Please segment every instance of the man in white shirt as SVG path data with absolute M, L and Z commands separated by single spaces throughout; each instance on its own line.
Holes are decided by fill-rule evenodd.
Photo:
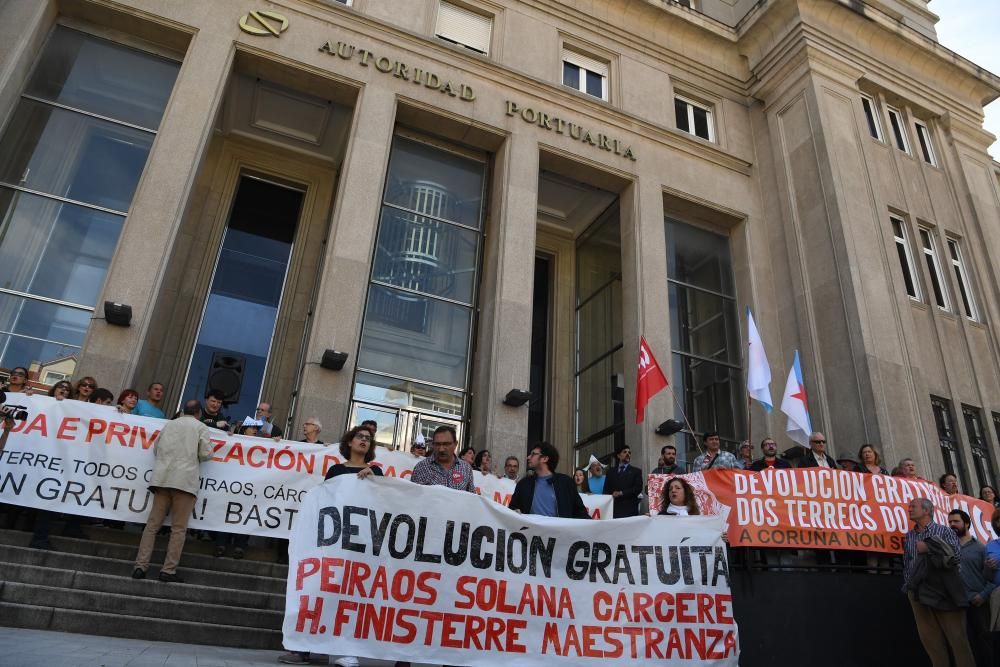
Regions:
M 799 468 L 822 467 L 834 469 L 839 467 L 837 463 L 832 456 L 827 456 L 826 451 L 826 438 L 821 432 L 813 432 L 809 439 L 811 450 L 803 456 L 798 466 Z

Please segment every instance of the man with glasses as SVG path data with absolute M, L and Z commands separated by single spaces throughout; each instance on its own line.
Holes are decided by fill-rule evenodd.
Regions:
M 317 417 L 308 417 L 302 427 L 303 437 L 302 442 L 313 444 L 325 444 L 319 437 L 322 429 L 322 425 Z
M 761 446 L 763 457 L 755 461 L 750 465 L 749 469 L 753 471 L 761 471 L 767 468 L 791 468 L 790 464 L 786 461 L 777 457 L 777 443 L 773 438 L 767 437 L 761 441 Z
M 604 495 L 613 495 L 613 518 L 617 519 L 635 516 L 639 515 L 639 496 L 642 492 L 644 479 L 641 469 L 630 465 L 631 450 L 629 446 L 623 445 L 616 450 L 616 465 L 609 467 L 603 491 Z
M 826 455 L 826 438 L 821 432 L 813 432 L 810 436 L 810 451 L 805 454 L 799 463 L 798 468 L 824 467 L 834 469 L 839 467 L 837 463 L 832 457 Z
M 264 423 L 260 430 L 260 434 L 276 440 L 280 440 L 283 435 L 282 429 L 272 422 L 272 418 L 271 405 L 266 402 L 261 402 L 256 409 L 255 414 L 256 419 Z
M 527 476 L 516 485 L 508 507 L 520 513 L 567 518 L 589 519 L 590 517 L 572 478 L 556 471 L 560 456 L 557 449 L 548 442 L 541 442 L 531 448 L 527 458 L 527 468 L 535 473 Z
M 476 492 L 471 465 L 456 456 L 457 438 L 455 429 L 447 425 L 443 425 L 434 430 L 431 446 L 433 455 L 417 463 L 413 470 L 410 478 L 412 482 L 423 485 L 439 485 L 472 493 Z
M 519 459 L 515 456 L 508 456 L 504 465 L 504 474 L 506 478 L 514 481 L 518 481 L 519 471 Z

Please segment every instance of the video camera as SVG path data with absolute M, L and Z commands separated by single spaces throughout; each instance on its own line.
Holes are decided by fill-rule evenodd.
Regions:
M 0 419 L 4 419 L 9 418 L 15 421 L 25 421 L 28 417 L 27 407 L 23 405 L 12 405 L 6 403 L 7 398 L 5 392 L 0 391 Z

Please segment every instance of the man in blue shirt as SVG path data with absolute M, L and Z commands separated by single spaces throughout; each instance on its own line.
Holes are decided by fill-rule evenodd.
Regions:
M 971 520 L 968 514 L 962 510 L 956 509 L 949 513 L 949 526 L 958 538 L 961 550 L 961 578 L 969 600 L 969 606 L 966 616 L 969 642 L 978 665 L 994 665 L 994 654 L 990 632 L 990 596 L 996 585 L 984 575 L 984 564 L 986 553 L 984 545 L 977 541 L 969 532 Z
M 589 515 L 572 478 L 567 475 L 555 472 L 560 457 L 557 449 L 549 443 L 541 442 L 531 448 L 527 458 L 527 467 L 533 472 L 517 483 L 509 504 L 509 508 L 522 513 L 567 518 L 590 519 Z
M 164 385 L 159 382 L 154 382 L 148 386 L 146 399 L 139 400 L 132 414 L 163 419 L 165 418 L 165 414 L 160 407 L 164 396 Z

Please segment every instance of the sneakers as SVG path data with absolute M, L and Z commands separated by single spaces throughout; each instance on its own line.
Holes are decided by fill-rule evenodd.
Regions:
M 359 663 L 358 658 L 349 656 L 345 656 L 335 660 L 333 664 L 342 667 L 359 667 Z
M 298 665 L 306 665 L 310 664 L 310 653 L 304 653 L 291 651 L 283 654 L 278 657 L 278 662 L 285 664 Z
M 169 583 L 182 583 L 185 581 L 178 574 L 172 573 L 160 572 L 158 576 L 159 581 Z
M 138 567 L 136 567 L 131 574 L 131 578 L 137 580 L 146 579 L 146 571 Z

